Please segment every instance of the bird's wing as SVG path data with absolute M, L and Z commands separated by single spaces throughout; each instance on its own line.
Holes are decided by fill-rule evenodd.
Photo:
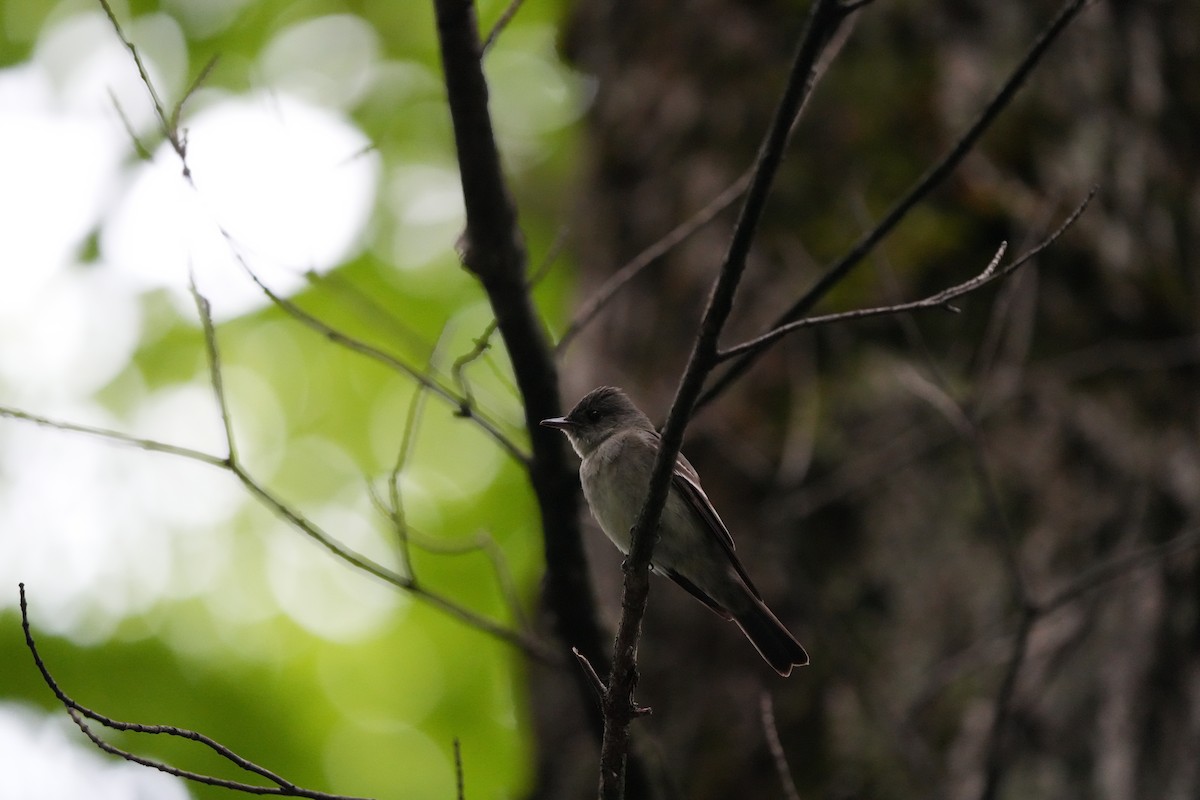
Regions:
M 698 474 L 684 456 L 680 453 L 675 463 L 672 480 L 681 495 L 708 530 L 722 546 L 736 571 L 752 594 L 760 600 L 761 596 L 741 564 L 734 551 L 735 547 L 732 536 L 722 521 L 701 487 Z
M 732 613 L 723 607 L 680 573 L 671 569 L 666 569 L 665 574 L 678 584 L 682 588 L 705 605 L 719 616 L 727 620 L 733 619 Z

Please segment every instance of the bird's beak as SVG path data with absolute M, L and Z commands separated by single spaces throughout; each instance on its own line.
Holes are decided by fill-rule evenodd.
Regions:
M 567 430 L 574 427 L 574 423 L 566 417 L 559 417 L 555 418 L 549 418 L 541 421 L 540 425 L 547 427 L 563 430 Z

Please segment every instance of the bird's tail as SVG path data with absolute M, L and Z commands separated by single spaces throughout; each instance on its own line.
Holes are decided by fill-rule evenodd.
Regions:
M 809 657 L 804 648 L 761 600 L 750 595 L 751 602 L 745 610 L 734 614 L 735 621 L 758 651 L 776 672 L 785 677 L 791 674 L 793 666 L 803 666 L 809 664 Z

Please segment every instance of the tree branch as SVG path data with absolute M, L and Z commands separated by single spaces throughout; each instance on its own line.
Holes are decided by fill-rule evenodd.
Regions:
M 636 651 L 649 590 L 648 571 L 661 514 L 666 501 L 671 475 L 693 407 L 708 375 L 716 363 L 718 339 L 729 314 L 771 186 L 783 156 L 790 128 L 812 85 L 813 72 L 821 52 L 847 14 L 837 2 L 815 0 L 782 97 L 759 155 L 751 182 L 686 367 L 679 384 L 662 435 L 646 498 L 631 532 L 631 547 L 624 564 L 624 589 L 621 617 L 613 653 L 613 667 L 604 698 L 605 731 L 601 751 L 600 793 L 603 800 L 619 800 L 624 797 L 629 725 L 638 712 L 633 696 L 637 681 Z
M 527 466 L 529 458 L 497 425 L 477 408 L 470 397 L 456 394 L 431 375 L 374 346 L 350 336 L 338 330 L 301 308 L 291 300 L 277 294 L 264 283 L 248 264 L 237 249 L 231 237 L 225 230 L 220 230 L 229 242 L 235 257 L 246 273 L 270 301 L 294 319 L 330 341 L 388 367 L 411 378 L 436 396 L 454 407 L 456 416 L 473 421 L 516 461 Z
M 611 301 L 619 292 L 648 267 L 707 224 L 744 194 L 754 174 L 753 167 L 746 171 L 695 214 L 682 222 L 658 240 L 644 249 L 610 276 L 605 281 L 579 308 L 557 342 L 555 352 L 557 356 L 562 356 L 573 341 L 582 331 Z
M 0 405 L 0 417 L 29 422 L 38 426 L 86 435 L 152 452 L 165 453 L 196 461 L 219 468 L 228 468 L 228 459 L 205 452 L 158 441 L 133 436 L 119 431 L 53 419 L 10 407 Z
M 959 310 L 950 305 L 951 301 L 982 288 L 993 282 L 1007 277 L 1028 263 L 1065 233 L 1085 210 L 1097 191 L 1095 186 L 1083 201 L 1078 205 L 1061 226 L 1036 246 L 1003 268 L 999 268 L 999 263 L 1007 248 L 1007 242 L 1002 244 L 983 272 L 964 282 L 920 300 L 880 307 L 853 310 L 797 320 L 777 327 L 753 339 L 720 351 L 716 354 L 719 362 L 747 354 L 753 354 L 770 346 L 783 337 L 800 329 L 872 317 L 890 315 L 930 309 Z
M 1089 0 L 1068 0 L 1039 36 L 1025 56 L 969 128 L 955 143 L 943 158 L 928 169 L 899 201 L 890 209 L 873 229 L 862 236 L 808 291 L 777 319 L 771 328 L 777 328 L 799 319 L 809 312 L 836 285 L 881 241 L 885 238 L 908 213 L 950 174 L 1009 103 L 1026 79 L 1061 33 L 1087 4 Z M 758 349 L 743 354 L 722 372 L 697 401 L 697 408 L 702 408 L 712 402 L 755 362 L 765 349 Z
M 311 798 L 315 800 L 359 800 L 363 799 L 305 789 L 239 755 L 226 746 L 200 732 L 169 725 L 148 725 L 120 721 L 98 713 L 74 700 L 59 686 L 39 653 L 31 629 L 24 583 L 19 583 L 19 600 L 22 628 L 26 644 L 44 681 L 80 729 L 100 749 L 128 761 L 152 768 L 167 774 L 201 784 L 219 787 L 250 794 Z M 219 778 L 176 768 L 161 762 L 139 756 L 110 744 L 96 734 L 83 720 L 90 719 L 109 729 L 116 731 L 178 737 L 199 743 L 242 770 L 260 776 L 277 786 L 267 787 Z
M 507 189 L 492 128 L 475 9 L 470 0 L 435 0 L 438 40 L 453 127 L 466 215 L 462 252 L 464 267 L 479 279 L 489 299 L 499 331 L 507 349 L 524 406 L 525 422 L 531 443 L 530 478 L 541 516 L 546 564 L 545 598 L 554 618 L 556 633 L 565 650 L 575 646 L 602 669 L 607 666 L 584 553 L 579 519 L 580 487 L 560 436 L 538 422 L 559 412 L 558 376 L 546 336 L 528 290 L 525 249 L 512 200 Z M 590 714 L 593 729 L 598 733 L 602 724 L 585 680 L 576 672 L 577 691 Z
M 228 244 L 234 258 L 269 300 L 298 321 L 340 346 L 370 358 L 408 376 L 435 393 L 438 397 L 454 406 L 458 415 L 473 421 L 495 440 L 506 452 L 524 465 L 529 457 L 466 398 L 457 396 L 431 376 L 423 373 L 393 356 L 337 330 L 302 309 L 290 300 L 278 295 L 263 282 L 243 257 L 233 237 L 223 226 L 217 225 L 217 230 Z M 194 190 L 188 163 L 186 135 L 179 126 L 183 106 L 208 76 L 215 63 L 215 59 L 208 62 L 185 92 L 181 100 L 168 113 L 143 63 L 136 47 L 125 34 L 107 0 L 99 0 L 117 36 L 130 53 L 156 112 L 162 134 L 170 141 L 182 165 L 183 175 Z M 126 120 L 126 128 L 133 131 Z M 135 145 L 141 147 L 134 136 Z
M 519 648 L 532 657 L 547 663 L 559 663 L 564 660 L 535 637 L 505 627 L 464 607 L 367 557 L 348 548 L 301 513 L 273 494 L 250 474 L 239 460 L 153 440 L 136 437 L 117 431 L 52 419 L 9 407 L 0 406 L 0 417 L 27 422 L 40 426 L 86 435 L 152 452 L 157 452 L 187 459 L 230 472 L 238 479 L 249 493 L 278 516 L 346 563 L 411 594 L 415 597 L 481 631 Z M 216 345 L 205 345 L 211 352 Z

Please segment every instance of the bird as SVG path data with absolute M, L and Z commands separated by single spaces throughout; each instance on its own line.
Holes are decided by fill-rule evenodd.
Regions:
M 733 538 L 703 490 L 697 472 L 681 453 L 676 459 L 668 495 L 659 525 L 659 538 L 652 555 L 651 569 L 668 577 L 722 618 L 735 622 L 764 659 L 781 677 L 790 675 L 794 666 L 808 665 L 808 653 L 767 606 L 736 555 Z M 580 458 L 580 479 L 585 499 L 604 533 L 627 556 L 631 545 L 631 531 L 647 495 L 650 476 L 662 440 L 648 417 L 617 387 L 601 386 L 588 393 L 564 416 L 541 420 L 541 425 L 562 431 Z

